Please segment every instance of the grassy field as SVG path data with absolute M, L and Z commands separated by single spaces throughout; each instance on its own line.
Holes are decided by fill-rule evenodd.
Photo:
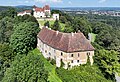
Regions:
M 48 21 L 44 20 L 38 20 L 38 21 L 42 27 L 43 25 L 44 27 L 44 23 Z M 50 25 L 54 24 L 54 20 L 50 20 L 52 21 L 49 21 Z
M 92 37 L 92 42 L 94 42 L 96 38 L 97 34 L 91 33 L 90 33 Z
M 48 21 L 42 20 L 38 20 L 38 21 L 40 25 L 40 26 L 44 26 L 44 23 Z M 62 29 L 60 30 L 64 30 L 65 24 L 59 22 Z M 53 20 L 50 20 L 49 22 L 51 27 L 53 25 L 55 21 Z
M 56 75 L 55 70 L 56 66 L 54 66 L 51 64 L 50 63 L 50 62 L 45 59 L 38 49 L 36 49 L 32 52 L 35 54 L 37 54 L 41 55 L 42 58 L 44 63 L 45 63 L 45 68 L 49 73 L 48 81 L 51 82 L 62 82 L 60 78 Z

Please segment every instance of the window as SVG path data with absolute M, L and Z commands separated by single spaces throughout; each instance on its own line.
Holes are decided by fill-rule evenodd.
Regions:
M 73 63 L 73 60 L 70 62 Z
M 73 54 L 71 54 L 71 57 L 73 57 Z
M 54 53 L 56 53 L 56 50 L 54 50 Z
M 61 51 L 61 56 L 63 56 L 63 53 Z
M 51 55 L 50 51 L 49 54 L 50 55 Z
M 76 61 L 79 63 L 79 60 Z
M 79 52 L 78 54 L 78 58 L 80 56 Z
M 62 58 L 60 61 L 63 62 Z
M 88 57 L 90 54 L 90 52 L 87 52 Z
M 45 50 L 45 53 L 47 53 L 47 50 Z

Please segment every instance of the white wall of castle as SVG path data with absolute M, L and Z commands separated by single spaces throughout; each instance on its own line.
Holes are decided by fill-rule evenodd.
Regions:
M 34 11 L 34 15 L 33 13 L 34 17 L 38 18 L 42 18 L 45 17 L 45 13 L 43 12 L 38 12 Z
M 49 15 L 47 16 L 50 17 L 51 11 L 50 10 L 46 10 L 43 12 L 44 11 L 39 12 L 41 11 L 35 11 L 35 9 L 33 9 L 34 11 L 34 15 L 33 13 L 34 17 L 38 18 L 42 18 L 46 17 L 45 14 L 45 12 L 48 12 Z
M 94 51 L 85 51 L 79 52 L 67 53 L 53 48 L 45 44 L 38 38 L 38 42 L 37 46 L 38 48 L 42 53 L 45 58 L 51 58 L 56 60 L 56 66 L 59 67 L 61 66 L 61 59 L 63 61 L 65 65 L 64 66 L 65 70 L 66 69 L 68 68 L 68 64 L 71 66 L 69 67 L 78 66 L 81 64 L 86 64 L 87 62 L 88 56 L 89 54 L 90 61 L 92 66 L 93 62 Z
M 59 14 L 53 14 L 54 21 L 55 20 L 57 20 L 55 19 L 59 20 Z

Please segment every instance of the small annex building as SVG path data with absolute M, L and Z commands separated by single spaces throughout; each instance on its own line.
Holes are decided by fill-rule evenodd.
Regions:
M 26 10 L 22 12 L 20 12 L 16 15 L 18 16 L 22 16 L 27 15 L 31 15 L 32 11 L 33 10 Z
M 42 53 L 45 58 L 49 58 L 57 60 L 56 61 L 56 66 L 59 67 L 61 66 L 61 61 L 65 64 L 64 67 L 66 69 L 67 69 L 69 65 L 69 67 L 78 66 L 81 64 L 86 64 L 87 62 L 88 57 L 90 60 L 91 65 L 93 64 L 94 48 L 91 44 L 81 32 L 75 33 L 64 33 L 57 31 L 52 30 L 49 28 L 43 27 L 45 28 L 42 28 L 37 37 L 38 41 L 37 46 L 38 48 Z

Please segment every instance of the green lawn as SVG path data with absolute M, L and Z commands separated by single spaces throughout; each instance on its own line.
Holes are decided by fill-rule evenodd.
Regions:
M 40 20 L 38 21 L 42 27 L 43 25 L 44 27 L 44 23 L 48 21 L 44 20 Z M 50 25 L 54 24 L 54 20 L 50 20 L 52 21 L 49 21 Z
M 45 63 L 45 68 L 49 73 L 48 81 L 51 82 L 62 82 L 60 78 L 56 75 L 55 70 L 56 66 L 54 66 L 51 64 L 50 63 L 50 62 L 45 59 L 38 49 L 36 49 L 32 51 L 34 52 L 32 53 L 36 54 L 40 54 L 42 58 L 44 63 Z
M 92 42 L 94 42 L 96 38 L 97 34 L 91 33 L 90 33 L 92 37 Z
M 44 23 L 48 21 L 42 20 L 38 20 L 39 24 L 42 26 L 44 26 Z M 60 24 L 60 25 L 62 29 L 60 30 L 64 30 L 65 24 L 61 23 Z M 53 20 L 49 21 L 50 25 L 50 26 L 54 24 L 54 22 L 56 21 Z

